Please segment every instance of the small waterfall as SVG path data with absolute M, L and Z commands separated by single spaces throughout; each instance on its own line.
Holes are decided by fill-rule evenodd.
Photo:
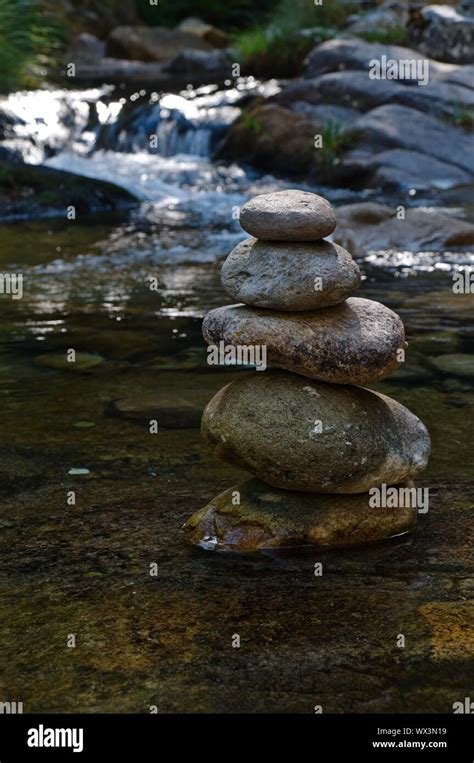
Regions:
M 206 157 L 210 156 L 214 147 L 233 121 L 240 115 L 240 109 L 225 103 L 217 107 L 206 108 L 178 95 L 167 94 L 158 101 L 126 109 L 121 113 L 115 122 L 103 125 L 99 131 L 95 148 L 131 153 L 145 151 L 167 157 L 184 154 Z
M 182 154 L 210 158 L 217 143 L 235 119 L 239 116 L 241 103 L 250 96 L 274 94 L 280 88 L 274 80 L 262 84 L 251 77 L 240 80 L 224 89 L 211 85 L 185 91 L 180 94 L 148 94 L 143 90 L 125 97 L 113 86 L 83 90 L 46 90 L 14 93 L 0 100 L 0 138 L 2 142 L 1 156 L 34 164 L 40 164 L 64 151 L 80 156 L 88 156 L 98 149 L 126 153 L 148 152 L 164 157 L 170 157 Z
M 17 92 L 0 99 L 0 136 L 2 140 L 2 154 L 4 158 L 24 161 L 31 164 L 40 164 L 47 158 L 56 154 L 66 148 L 80 154 L 86 153 L 95 142 L 101 99 L 107 94 L 107 88 L 97 88 L 83 91 L 47 90 Z
M 124 106 L 117 118 L 101 125 L 95 148 L 129 153 L 144 151 L 166 157 L 185 154 L 201 157 L 210 157 L 220 139 L 240 113 L 240 106 L 248 97 L 260 95 L 269 96 L 281 90 L 275 79 L 262 83 L 250 77 L 239 79 L 234 86 L 220 90 L 214 85 L 201 87 L 196 90 L 190 89 L 179 94 L 152 95 L 147 103 L 127 103 L 122 99 Z

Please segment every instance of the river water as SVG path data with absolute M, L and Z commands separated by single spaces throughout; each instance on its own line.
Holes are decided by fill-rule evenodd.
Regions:
M 249 82 L 222 92 L 213 88 L 160 101 L 134 93 L 145 105 L 137 117 L 120 122 L 125 106 L 113 93 L 16 94 L 8 106 L 25 119 L 12 145 L 31 161 L 115 182 L 133 192 L 141 201 L 132 211 L 67 220 L 65 216 L 0 224 L 1 270 L 24 273 L 24 295 L 22 300 L 0 299 L 0 392 L 2 404 L 1 515 L 3 593 L 0 630 L 3 698 L 24 702 L 25 711 L 148 711 L 153 704 L 161 711 L 309 711 L 321 703 L 325 712 L 378 711 L 449 712 L 451 703 L 463 698 L 468 679 L 466 654 L 451 635 L 454 627 L 462 635 L 472 613 L 472 561 L 467 533 L 472 505 L 472 377 L 434 369 L 433 358 L 448 354 L 473 355 L 472 295 L 453 294 L 452 273 L 466 261 L 466 253 L 373 252 L 358 261 L 365 278 L 360 295 L 377 299 L 401 313 L 410 344 L 404 369 L 378 387 L 407 405 L 426 422 L 433 438 L 433 459 L 418 485 L 431 488 L 430 512 L 412 537 L 366 549 L 277 558 L 225 558 L 185 547 L 179 529 L 189 514 L 246 474 L 211 458 L 202 447 L 198 429 L 168 430 L 152 436 L 143 423 L 111 417 L 106 411 L 114 399 L 152 394 L 202 405 L 237 371 L 208 369 L 199 323 L 207 310 L 229 301 L 218 280 L 220 262 L 243 236 L 235 212 L 251 195 L 280 188 L 309 186 L 261 174 L 247 167 L 213 161 L 210 153 L 249 90 L 277 86 Z M 313 187 L 338 205 L 378 197 L 375 193 Z M 63 359 L 68 348 L 97 356 L 97 366 L 73 370 Z M 150 124 L 157 122 L 159 108 L 158 151 L 149 151 Z M 397 633 L 407 633 L 408 650 L 394 648 Z M 311 570 L 322 559 L 326 573 L 317 581 Z M 241 634 L 241 650 L 230 647 L 233 633 Z M 76 634 L 76 649 L 66 648 L 68 634 Z M 158 563 L 158 576 L 149 576 L 151 563 Z

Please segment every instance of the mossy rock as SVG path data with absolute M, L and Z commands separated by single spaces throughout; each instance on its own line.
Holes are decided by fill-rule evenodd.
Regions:
M 87 178 L 71 173 L 43 166 L 11 163 L 0 159 L 0 219 L 10 219 L 18 217 L 30 218 L 57 215 L 66 215 L 67 206 L 75 207 L 76 214 L 88 214 L 98 211 L 109 211 L 132 206 L 136 201 L 135 197 L 127 191 L 109 182 Z

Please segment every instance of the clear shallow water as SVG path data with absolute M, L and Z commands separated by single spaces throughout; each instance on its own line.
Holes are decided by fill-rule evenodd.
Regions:
M 125 184 L 143 200 L 135 212 L 68 221 L 62 218 L 0 225 L 0 268 L 24 274 L 24 299 L 0 298 L 0 399 L 2 404 L 0 545 L 2 554 L 0 632 L 4 697 L 25 701 L 25 711 L 147 711 L 151 703 L 163 711 L 310 711 L 321 701 L 326 712 L 450 712 L 451 703 L 465 696 L 469 672 L 465 639 L 471 611 L 473 572 L 468 530 L 472 514 L 472 379 L 434 369 L 430 359 L 449 353 L 473 354 L 472 296 L 452 294 L 452 269 L 467 261 L 467 254 L 376 252 L 359 261 L 365 277 L 360 295 L 380 300 L 401 313 L 410 343 L 404 370 L 379 388 L 407 405 L 426 422 L 433 438 L 432 462 L 420 483 L 433 491 L 429 513 L 413 536 L 373 548 L 289 558 L 229 559 L 201 553 L 184 545 L 179 528 L 188 515 L 246 474 L 213 459 L 203 450 L 198 429 L 169 430 L 152 437 L 144 424 L 111 417 L 106 411 L 112 399 L 153 394 L 203 405 L 236 372 L 208 368 L 199 326 L 205 311 L 229 301 L 219 282 L 219 262 L 242 235 L 232 213 L 249 195 L 289 185 L 270 176 L 261 177 L 238 166 L 217 165 L 200 155 L 155 156 L 139 152 L 72 152 L 55 155 L 48 163 Z M 68 348 L 101 356 L 102 363 L 86 371 L 37 366 L 38 355 L 63 356 Z M 361 198 L 342 189 L 327 192 L 337 205 Z M 64 658 L 66 633 L 78 633 L 79 648 Z M 409 646 L 402 656 L 392 645 L 397 633 L 407 633 Z M 315 586 L 313 564 L 323 559 L 326 573 Z M 230 637 L 240 631 L 244 649 L 231 650 Z M 149 563 L 159 563 L 159 579 L 149 579 Z M 76 491 L 76 505 L 66 505 L 68 490 Z M 158 279 L 158 291 L 150 291 L 150 278 Z M 70 469 L 87 469 L 75 477 Z

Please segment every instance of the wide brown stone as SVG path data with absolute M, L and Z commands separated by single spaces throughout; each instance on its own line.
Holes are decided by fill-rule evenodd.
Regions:
M 178 26 L 178 30 L 189 33 L 203 40 L 216 48 L 225 48 L 230 44 L 231 40 L 228 34 L 220 29 L 213 26 L 196 17 L 189 17 L 182 20 Z
M 405 533 L 415 526 L 417 519 L 417 508 L 370 508 L 368 492 L 357 495 L 339 495 L 307 494 L 273 488 L 255 478 L 233 486 L 220 494 L 202 509 L 196 512 L 188 519 L 183 528 L 186 538 L 189 542 L 206 550 L 236 552 L 253 552 L 268 549 L 279 549 L 307 546 L 330 547 L 345 547 L 378 541 Z
M 399 351 L 405 347 L 404 327 L 401 320 L 392 310 L 377 302 L 359 298 L 351 298 L 341 304 L 323 309 L 290 314 L 286 312 L 251 308 L 244 305 L 226 306 L 212 310 L 205 317 L 203 323 L 203 335 L 208 344 L 217 344 L 222 340 L 226 345 L 239 346 L 258 345 L 267 347 L 267 365 L 286 369 L 311 378 L 339 384 L 367 384 L 376 382 L 389 376 L 397 367 L 401 359 Z
M 361 493 L 381 484 L 395 484 L 412 478 L 426 467 L 430 449 L 430 439 L 424 424 L 403 405 L 385 395 L 362 388 L 313 382 L 291 373 L 279 371 L 265 371 L 246 375 L 221 389 L 207 405 L 202 418 L 202 436 L 215 456 L 246 469 L 264 481 L 276 487 L 307 492 L 334 493 Z

